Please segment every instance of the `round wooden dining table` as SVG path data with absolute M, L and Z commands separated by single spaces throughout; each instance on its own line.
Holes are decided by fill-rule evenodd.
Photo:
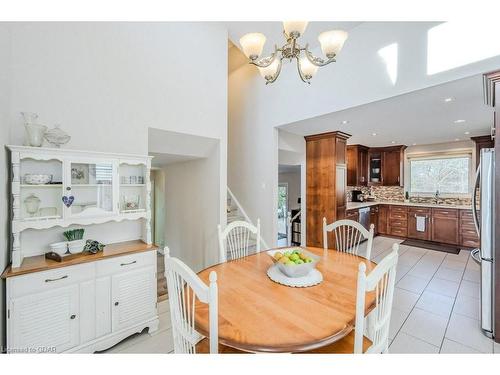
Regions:
M 309 247 L 303 248 L 321 257 L 317 267 L 323 276 L 323 281 L 318 285 L 302 288 L 289 287 L 273 282 L 267 275 L 267 269 L 273 265 L 273 260 L 265 251 L 236 260 L 216 265 L 199 272 L 199 277 L 208 284 L 209 273 L 214 270 L 217 274 L 219 343 L 247 352 L 302 352 L 328 345 L 341 339 L 352 331 L 355 321 L 357 281 L 359 262 L 365 262 L 368 274 L 377 264 L 361 257 L 331 250 Z M 208 306 L 197 300 L 195 315 L 195 327 L 201 333 L 208 336 L 209 330 Z M 373 292 L 367 293 L 365 315 L 373 308 L 375 296 Z

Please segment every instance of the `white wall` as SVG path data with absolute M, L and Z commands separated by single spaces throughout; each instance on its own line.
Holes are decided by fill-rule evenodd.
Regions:
M 217 226 L 220 222 L 219 209 L 222 203 L 219 198 L 219 147 L 215 147 L 209 157 L 190 161 L 170 164 L 162 168 L 165 174 L 165 186 L 166 190 L 165 207 L 165 231 L 166 243 L 169 247 L 172 255 L 178 257 L 196 271 L 203 269 L 218 262 L 218 238 Z
M 156 128 L 224 139 L 226 135 L 227 101 L 227 32 L 224 27 L 216 23 L 50 23 L 12 23 L 12 99 L 10 107 L 10 123 L 13 129 L 11 142 L 21 144 L 24 138 L 19 111 L 31 111 L 39 113 L 41 122 L 51 126 L 56 122 L 73 137 L 67 148 L 136 153 L 146 154 L 148 150 L 148 127 Z M 193 54 L 210 57 L 201 63 Z
M 433 75 L 427 75 L 427 31 L 439 23 L 368 22 L 351 29 L 349 38 L 335 63 L 320 69 L 310 86 L 302 83 L 297 75 L 295 66 L 284 65 L 280 78 L 274 84 L 266 85 L 255 67 L 245 64 L 238 69 L 233 67 L 229 75 L 229 117 L 228 182 L 231 189 L 253 219 L 260 217 L 264 227 L 263 234 L 266 240 L 276 238 L 276 228 L 272 219 L 276 210 L 277 190 L 268 187 L 277 185 L 278 144 L 274 130 L 278 126 L 375 101 L 492 70 L 500 66 L 500 57 L 495 57 Z M 386 66 L 378 54 L 378 50 L 394 43 L 398 43 L 398 77 L 394 85 L 390 80 Z M 240 60 L 239 51 L 232 48 L 230 59 Z M 332 132 L 337 126 L 332 124 Z

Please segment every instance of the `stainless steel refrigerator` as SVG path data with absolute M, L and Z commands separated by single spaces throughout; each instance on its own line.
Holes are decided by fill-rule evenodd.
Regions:
M 480 264 L 481 310 L 481 326 L 483 331 L 487 336 L 492 337 L 495 335 L 493 323 L 494 311 L 494 300 L 493 300 L 495 284 L 494 275 L 495 251 L 495 159 L 495 153 L 494 149 L 481 149 L 479 166 L 476 175 L 476 182 L 473 197 L 473 206 L 474 220 L 477 232 L 480 237 L 480 248 L 473 251 L 472 256 Z M 479 206 L 477 203 L 477 188 L 479 188 Z

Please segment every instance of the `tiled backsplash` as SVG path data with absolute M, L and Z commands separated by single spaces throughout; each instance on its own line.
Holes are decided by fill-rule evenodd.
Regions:
M 352 202 L 352 190 L 361 190 L 365 196 L 371 194 L 378 201 L 389 201 L 404 202 L 404 188 L 397 186 L 375 186 L 367 187 L 361 186 L 357 187 L 353 186 L 347 186 L 347 200 Z M 460 198 L 440 198 L 440 200 L 443 204 L 458 205 L 471 205 L 473 200 L 469 197 L 465 198 Z M 410 197 L 410 202 L 415 203 L 429 203 L 435 201 L 435 197 Z

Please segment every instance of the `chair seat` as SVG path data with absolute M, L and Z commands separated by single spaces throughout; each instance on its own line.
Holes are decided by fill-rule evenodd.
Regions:
M 329 345 L 312 350 L 304 353 L 323 354 L 354 354 L 354 345 L 355 331 L 353 330 L 346 336 L 340 340 L 333 343 Z M 363 353 L 365 353 L 372 344 L 371 340 L 364 336 L 363 337 Z
M 199 354 L 209 354 L 210 352 L 209 338 L 204 338 L 196 344 L 195 349 L 196 347 L 196 353 Z M 241 351 L 228 346 L 223 345 L 219 343 L 218 348 L 218 353 L 221 354 L 246 354 L 246 352 Z

